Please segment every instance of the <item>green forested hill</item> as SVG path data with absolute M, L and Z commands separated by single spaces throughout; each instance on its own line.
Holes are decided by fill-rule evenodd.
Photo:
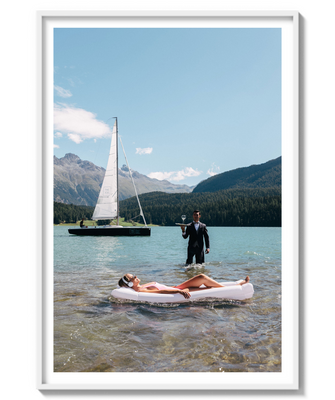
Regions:
M 281 192 L 280 188 L 269 188 L 267 189 L 232 189 L 220 191 L 212 193 L 197 193 L 169 194 L 156 192 L 145 194 L 140 196 L 140 200 L 147 223 L 159 225 L 174 226 L 176 222 L 181 222 L 181 215 L 184 214 L 188 217 L 185 222 L 191 222 L 194 208 L 201 210 L 201 221 L 210 226 L 281 226 Z M 120 202 L 120 215 L 126 219 L 130 219 L 139 214 L 136 197 Z
M 220 191 L 212 193 L 192 193 L 170 194 L 159 192 L 148 193 L 139 196 L 141 204 L 147 223 L 166 226 L 175 226 L 175 222 L 181 222 L 181 215 L 185 214 L 187 218 L 185 222 L 191 222 L 193 210 L 198 208 L 201 212 L 201 221 L 210 226 L 281 226 L 281 190 L 277 187 L 267 189 L 234 189 Z M 60 221 L 75 222 L 83 217 L 90 219 L 95 208 L 54 203 L 54 222 L 59 223 Z M 139 214 L 136 197 L 120 201 L 120 216 L 128 220 L 133 219 L 138 222 L 142 222 L 141 218 L 136 218 Z
M 281 157 L 278 158 L 259 165 L 252 165 L 248 167 L 240 168 L 222 173 L 209 178 L 201 182 L 193 189 L 193 193 L 206 192 L 215 192 L 221 190 L 243 188 L 264 188 L 281 187 Z

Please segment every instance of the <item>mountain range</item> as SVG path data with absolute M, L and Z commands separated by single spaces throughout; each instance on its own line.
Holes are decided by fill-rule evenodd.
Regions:
M 196 187 L 190 187 L 186 185 L 177 185 L 164 180 L 153 179 L 132 170 L 132 174 L 138 194 L 142 194 L 154 192 L 162 192 L 171 194 L 184 193 L 192 193 L 213 192 L 230 189 L 248 189 L 271 188 L 281 188 L 281 162 L 282 158 L 278 157 L 265 163 L 236 169 L 215 175 L 201 182 Z M 61 158 L 54 157 L 54 201 L 60 203 L 80 205 L 95 206 L 98 197 L 105 172 L 105 169 L 97 166 L 91 162 L 82 160 L 74 154 L 69 153 Z M 127 166 L 123 165 L 119 170 L 119 200 L 121 201 L 134 196 L 135 194 Z
M 91 162 L 82 160 L 76 155 L 68 152 L 64 157 L 60 158 L 54 157 L 54 201 L 60 203 L 82 205 L 95 206 L 97 201 L 105 172 L 104 168 L 97 166 Z M 152 179 L 133 170 L 131 170 L 138 194 L 142 194 L 155 191 L 169 193 L 191 193 L 193 188 L 186 185 L 173 184 L 165 180 Z M 128 166 L 124 165 L 119 170 L 119 200 L 121 201 L 135 195 L 132 183 L 129 174 Z

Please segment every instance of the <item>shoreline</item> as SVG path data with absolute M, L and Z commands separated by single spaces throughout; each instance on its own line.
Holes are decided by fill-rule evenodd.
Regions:
M 207 225 L 208 228 L 283 228 L 280 226 L 209 226 Z M 61 224 L 53 224 L 54 228 L 56 226 L 75 226 L 79 227 L 79 223 L 63 223 Z M 144 224 L 140 224 L 134 225 L 124 223 L 120 223 L 121 226 L 127 227 L 131 226 L 136 227 L 142 227 L 146 226 Z M 147 227 L 177 227 L 174 225 L 158 225 L 148 224 Z M 87 224 L 87 226 L 99 226 L 97 225 L 93 223 L 94 224 Z

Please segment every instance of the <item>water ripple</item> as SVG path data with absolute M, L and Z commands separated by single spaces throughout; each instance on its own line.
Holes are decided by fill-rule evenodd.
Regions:
M 54 267 L 54 370 L 61 372 L 269 372 L 281 372 L 281 228 L 209 228 L 211 243 L 211 251 L 203 265 L 184 266 L 187 244 L 174 228 L 153 228 L 151 238 L 84 238 L 68 236 L 65 227 L 55 227 Z M 114 299 L 110 293 L 125 272 L 135 273 L 142 279 L 142 283 L 154 280 L 170 285 L 175 285 L 200 273 L 208 275 L 214 279 L 232 281 L 250 275 L 255 291 L 254 298 L 244 301 L 232 301 L 217 299 L 207 299 L 178 304 L 146 303 Z

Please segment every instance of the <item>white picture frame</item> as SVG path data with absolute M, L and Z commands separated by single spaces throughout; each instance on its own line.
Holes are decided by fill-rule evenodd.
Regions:
M 36 156 L 35 163 L 36 200 L 35 209 L 35 318 L 36 322 L 35 335 L 35 378 L 36 390 L 67 389 L 97 390 L 104 389 L 156 389 L 160 390 L 175 389 L 191 390 L 234 389 L 299 389 L 298 342 L 298 286 L 299 210 L 298 206 L 299 172 L 298 166 L 299 150 L 299 9 L 275 10 L 226 10 L 222 9 L 172 10 L 163 9 L 149 10 L 100 10 L 96 9 L 84 10 L 66 10 L 38 9 L 35 13 L 35 49 L 36 59 L 35 96 L 36 118 L 35 145 Z M 283 207 L 282 218 L 282 261 L 283 265 L 282 312 L 282 372 L 278 373 L 140 373 L 101 373 L 53 373 L 53 229 L 52 217 L 53 197 L 53 113 L 53 29 L 57 27 L 237 27 L 278 27 L 282 29 L 282 200 Z

